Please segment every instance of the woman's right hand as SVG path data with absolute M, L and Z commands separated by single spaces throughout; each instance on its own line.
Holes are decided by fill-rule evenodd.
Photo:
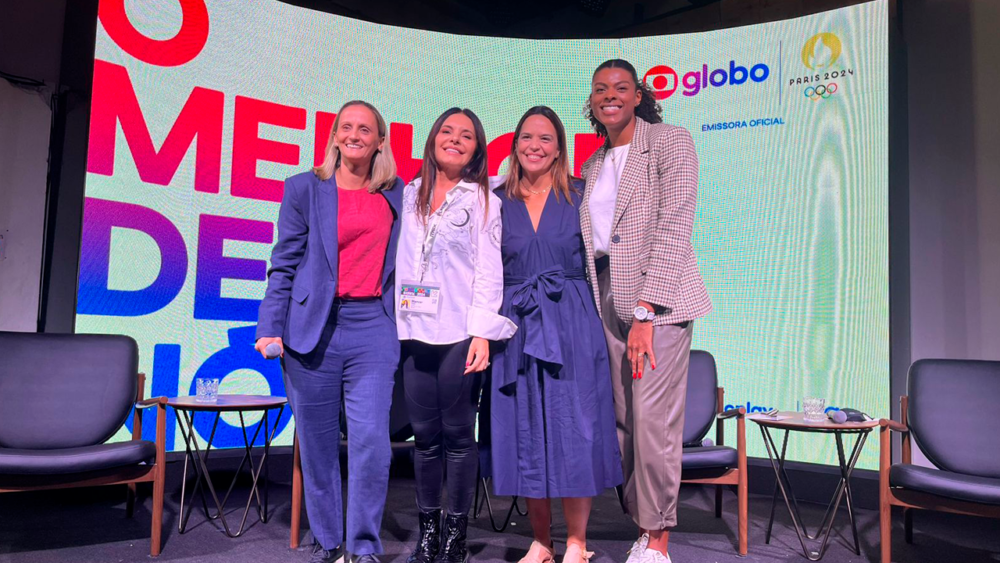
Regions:
M 281 349 L 279 356 L 283 358 L 284 350 L 282 339 L 279 337 L 265 337 L 257 340 L 255 347 L 256 350 L 261 353 L 264 358 L 267 359 L 266 350 L 267 346 L 273 343 L 277 343 Z

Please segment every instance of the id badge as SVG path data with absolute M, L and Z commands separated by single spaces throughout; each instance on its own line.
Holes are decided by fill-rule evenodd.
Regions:
M 440 286 L 413 282 L 404 282 L 400 284 L 399 295 L 399 310 L 406 313 L 436 316 L 439 312 L 441 299 L 441 290 Z

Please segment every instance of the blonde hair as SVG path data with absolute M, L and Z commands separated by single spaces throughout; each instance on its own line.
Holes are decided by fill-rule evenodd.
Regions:
M 331 178 L 340 164 L 340 152 L 335 142 L 335 137 L 339 126 L 342 113 L 346 108 L 357 105 L 363 106 L 370 110 L 376 118 L 378 133 L 383 148 L 377 150 L 373 156 L 369 172 L 370 180 L 368 191 L 373 193 L 392 186 L 396 179 L 396 165 L 389 145 L 386 141 L 387 133 L 386 122 L 378 110 L 370 103 L 359 100 L 353 100 L 344 104 L 338 112 L 331 130 L 325 153 L 325 157 L 322 164 L 313 168 L 313 172 L 320 180 L 327 180 Z

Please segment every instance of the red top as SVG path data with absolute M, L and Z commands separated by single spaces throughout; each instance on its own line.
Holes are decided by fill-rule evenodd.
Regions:
M 365 189 L 349 190 L 338 188 L 338 275 L 336 297 L 351 299 L 373 298 L 381 296 L 382 275 L 386 251 L 390 237 L 393 218 L 389 205 L 384 196 L 378 193 L 372 194 Z

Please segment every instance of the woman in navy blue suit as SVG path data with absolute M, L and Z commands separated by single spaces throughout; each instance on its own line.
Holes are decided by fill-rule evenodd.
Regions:
M 345 556 L 339 455 L 341 403 L 345 408 L 348 427 L 348 492 L 346 550 L 359 562 L 378 563 L 376 555 L 383 551 L 379 536 L 387 489 L 390 460 L 389 415 L 399 350 L 394 311 L 394 265 L 403 187 L 386 140 L 386 123 L 375 107 L 361 100 L 345 103 L 336 116 L 322 166 L 287 179 L 278 219 L 278 241 L 272 253 L 266 293 L 260 307 L 256 348 L 263 354 L 269 344 L 281 346 L 287 396 L 295 417 L 303 471 L 309 521 L 316 542 L 311 562 L 333 563 Z

